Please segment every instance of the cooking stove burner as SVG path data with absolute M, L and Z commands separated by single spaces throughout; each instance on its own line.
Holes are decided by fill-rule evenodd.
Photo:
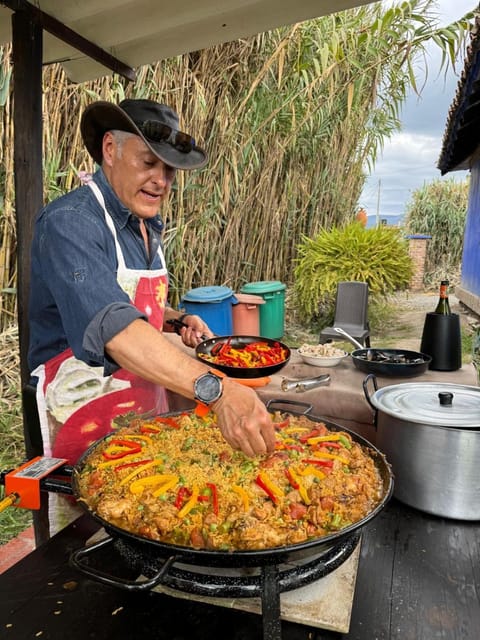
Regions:
M 147 546 L 138 544 L 124 538 L 108 537 L 95 544 L 73 553 L 70 560 L 75 567 L 90 577 L 104 583 L 132 591 L 149 590 L 160 584 L 175 590 L 203 596 L 218 597 L 261 597 L 261 604 L 264 640 L 281 640 L 281 627 L 280 594 L 304 586 L 325 576 L 336 569 L 351 556 L 360 539 L 360 531 L 356 530 L 333 545 L 316 554 L 301 559 L 279 564 L 273 563 L 258 567 L 215 567 L 186 563 L 181 557 L 171 556 L 167 558 L 161 557 Z M 102 570 L 91 566 L 87 560 L 94 557 L 96 551 L 110 545 L 114 554 L 121 557 L 128 566 L 143 576 L 140 580 L 128 580 L 110 575 Z M 112 559 L 108 559 L 109 567 Z

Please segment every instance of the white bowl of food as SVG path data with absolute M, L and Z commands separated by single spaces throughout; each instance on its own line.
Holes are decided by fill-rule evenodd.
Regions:
M 304 344 L 298 348 L 298 353 L 304 362 L 311 365 L 321 367 L 331 367 L 336 366 L 346 358 L 348 357 L 349 353 L 333 346 L 333 344 L 328 343 L 326 344 L 320 344 L 312 345 Z

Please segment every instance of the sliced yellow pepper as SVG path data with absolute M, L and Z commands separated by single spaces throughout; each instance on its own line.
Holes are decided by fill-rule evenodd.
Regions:
M 178 513 L 178 517 L 182 518 L 188 514 L 194 507 L 196 505 L 199 493 L 199 486 L 196 484 L 194 484 L 192 490 L 192 494 L 188 500 L 182 508 Z
M 327 475 L 319 469 L 317 469 L 312 465 L 308 465 L 308 466 L 301 470 L 299 470 L 296 472 L 303 476 L 312 475 L 320 479 L 324 479 Z
M 140 440 L 145 442 L 149 444 L 153 444 L 153 440 L 149 436 L 132 434 L 133 435 L 124 435 L 123 438 L 127 440 Z
M 139 494 L 143 491 L 146 486 L 157 485 L 163 483 L 172 479 L 172 474 L 154 474 L 156 475 L 145 477 L 147 478 L 141 478 L 131 483 L 130 488 L 130 492 L 135 494 Z
M 328 453 L 320 451 L 317 451 L 313 452 L 314 457 L 321 458 L 336 460 L 337 460 L 344 464 L 349 464 L 349 460 L 346 458 L 342 456 L 335 454 Z
M 308 495 L 306 487 L 304 485 L 293 468 L 289 468 L 289 472 L 294 482 L 298 485 L 298 489 L 299 493 L 305 504 L 310 505 L 311 501 Z
M 176 486 L 180 477 L 173 475 L 170 480 L 166 482 L 153 492 L 153 497 L 158 497 L 163 494 L 170 489 Z
M 249 497 L 247 491 L 242 487 L 238 485 L 232 485 L 232 490 L 236 492 L 240 497 L 245 511 L 248 511 L 249 507 Z
M 161 464 L 161 460 L 154 460 L 138 467 L 129 473 L 126 477 L 122 479 L 118 486 L 126 485 L 130 480 L 143 471 L 148 469 L 156 465 Z M 126 458 L 122 459 L 123 460 Z
M 281 488 L 274 484 L 266 474 L 262 472 L 260 472 L 259 476 L 261 480 L 265 485 L 273 494 L 280 497 L 284 497 L 285 493 L 284 492 Z
M 105 468 L 113 466 L 118 466 L 119 464 L 123 464 L 129 461 L 133 461 L 136 457 L 138 459 L 139 454 L 140 453 L 137 452 L 127 455 L 126 455 L 119 459 L 118 458 L 104 462 L 98 463 L 97 468 Z
M 306 431 L 310 431 L 310 428 L 304 427 L 285 427 L 281 430 L 285 433 L 301 433 Z
M 324 436 L 318 436 L 310 438 L 307 441 L 308 444 L 313 445 L 322 442 L 337 441 L 342 437 L 338 434 L 330 434 L 332 435 Z

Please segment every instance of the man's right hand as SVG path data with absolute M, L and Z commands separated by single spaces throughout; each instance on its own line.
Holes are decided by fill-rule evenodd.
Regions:
M 225 439 L 234 449 L 243 451 L 248 457 L 273 452 L 275 447 L 275 433 L 271 416 L 264 405 L 252 389 L 227 378 L 223 380 L 224 385 L 222 397 L 211 406 L 212 410 L 216 413 L 219 427 Z

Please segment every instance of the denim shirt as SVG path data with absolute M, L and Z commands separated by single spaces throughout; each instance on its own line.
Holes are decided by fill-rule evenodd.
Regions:
M 28 360 L 31 371 L 70 347 L 77 358 L 92 366 L 103 366 L 105 376 L 119 368 L 104 351 L 104 345 L 137 318 L 147 319 L 134 306 L 117 281 L 117 259 L 114 238 L 105 221 L 104 212 L 90 188 L 84 185 L 52 202 L 41 210 L 36 220 L 32 245 L 29 313 L 30 337 Z M 161 265 L 157 252 L 163 226 L 159 218 L 145 220 L 149 237 L 151 261 L 147 254 L 137 218 L 120 202 L 100 168 L 92 177 L 104 196 L 106 207 L 113 220 L 127 268 L 136 269 L 160 269 Z

